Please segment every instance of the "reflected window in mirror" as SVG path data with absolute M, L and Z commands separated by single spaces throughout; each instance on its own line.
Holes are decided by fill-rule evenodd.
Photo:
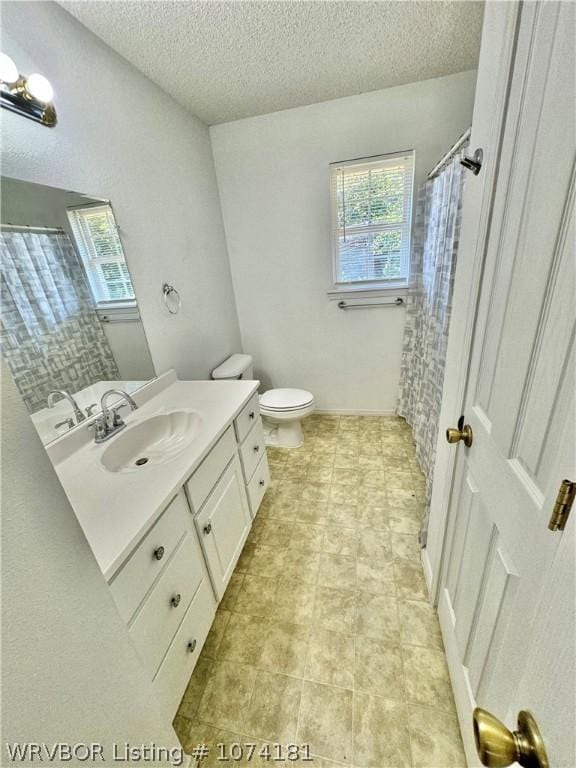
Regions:
M 75 242 L 86 272 L 95 305 L 100 308 L 115 306 L 136 306 L 135 296 L 112 207 L 108 204 L 99 204 L 66 209 Z

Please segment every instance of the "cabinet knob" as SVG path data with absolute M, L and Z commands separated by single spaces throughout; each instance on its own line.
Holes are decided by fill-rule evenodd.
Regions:
M 156 560 L 160 561 L 163 557 L 165 553 L 165 550 L 163 546 L 160 546 L 154 550 L 154 556 Z
M 254 420 L 255 416 L 255 412 L 253 411 L 252 410 L 249 414 L 249 418 L 252 420 Z
M 260 449 L 260 447 L 259 445 L 255 445 L 253 449 L 255 453 L 258 453 Z
M 212 527 L 211 523 L 208 523 L 208 524 L 204 526 L 203 531 L 205 535 L 207 535 L 211 533 Z
M 262 487 L 266 486 L 265 485 L 265 480 L 261 479 L 259 482 L 259 485 Z
M 171 606 L 175 608 L 180 604 L 181 600 L 181 594 L 179 593 L 172 597 L 171 602 Z
M 196 639 L 195 639 L 191 641 L 190 641 L 187 646 L 187 649 L 189 653 L 193 653 L 196 647 L 197 643 Z

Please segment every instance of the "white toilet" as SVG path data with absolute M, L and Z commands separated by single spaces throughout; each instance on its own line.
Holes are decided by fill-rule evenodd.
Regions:
M 274 388 L 259 396 L 259 403 L 265 431 L 266 445 L 285 448 L 296 448 L 303 444 L 304 438 L 301 424 L 301 420 L 312 413 L 315 407 L 314 396 L 309 392 L 301 389 L 289 388 Z M 239 379 L 253 380 L 253 359 L 250 355 L 242 354 L 233 354 L 219 366 L 212 371 L 212 378 L 216 380 Z

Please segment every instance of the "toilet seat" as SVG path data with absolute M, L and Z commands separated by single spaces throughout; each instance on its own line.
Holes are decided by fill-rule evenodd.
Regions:
M 314 399 L 313 395 L 309 392 L 304 390 L 293 388 L 277 388 L 266 391 L 260 398 L 260 409 L 274 413 L 286 413 L 298 411 L 310 405 Z

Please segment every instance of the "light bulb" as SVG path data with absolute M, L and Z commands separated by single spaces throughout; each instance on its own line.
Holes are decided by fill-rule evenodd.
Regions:
M 19 78 L 18 70 L 13 60 L 6 54 L 0 52 L 0 80 L 8 85 L 15 83 Z
M 37 73 L 33 73 L 27 77 L 25 88 L 27 92 L 37 101 L 46 104 L 52 101 L 54 93 L 51 85 L 47 78 Z

